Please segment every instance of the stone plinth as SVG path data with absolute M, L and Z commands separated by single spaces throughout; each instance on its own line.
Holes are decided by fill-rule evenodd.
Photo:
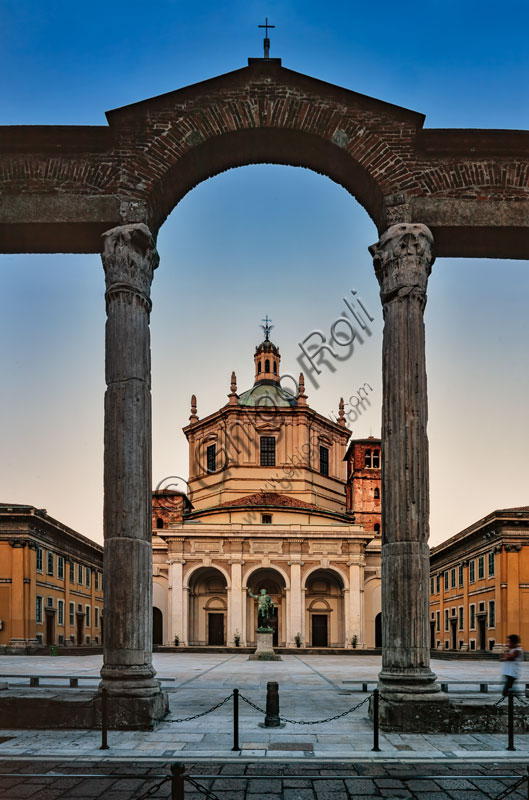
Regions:
M 507 733 L 508 727 L 507 701 L 497 705 L 498 697 L 478 697 L 448 698 L 440 692 L 422 700 L 417 698 L 396 701 L 392 699 L 388 701 L 381 697 L 379 703 L 379 722 L 381 730 L 403 733 Z M 519 733 L 526 733 L 529 728 L 529 707 L 514 703 L 514 730 Z M 369 708 L 369 717 L 373 719 L 373 701 L 371 697 Z
M 274 651 L 273 646 L 273 633 L 257 632 L 256 635 L 257 646 L 255 652 L 249 656 L 249 660 L 276 661 L 282 660 L 281 656 L 277 655 Z

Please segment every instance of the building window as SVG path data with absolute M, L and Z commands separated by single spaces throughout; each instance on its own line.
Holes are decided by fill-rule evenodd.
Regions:
M 36 569 L 37 571 L 42 573 L 43 569 L 43 552 L 42 548 L 38 547 L 37 546 L 36 553 Z
M 94 612 L 94 627 L 97 628 L 99 627 L 99 608 L 97 607 L 95 607 Z
M 156 523 L 156 528 L 159 529 L 163 529 L 164 525 L 164 522 L 162 518 L 157 518 Z
M 436 592 L 439 593 L 440 593 L 440 573 L 437 573 L 436 578 Z
M 380 532 L 380 524 L 378 523 L 377 522 L 374 526 L 374 532 L 377 534 L 381 533 Z
M 449 573 L 450 572 L 446 571 L 444 573 L 444 590 L 447 591 L 448 591 L 449 587 Z
M 75 565 L 73 561 L 70 561 L 69 566 L 70 583 L 75 583 Z
M 451 570 L 451 588 L 455 588 L 456 586 L 456 570 L 457 569 L 453 568 Z
M 372 463 L 372 467 L 375 468 L 379 468 L 380 466 L 380 454 L 379 450 L 374 450 L 373 452 Z
M 62 580 L 64 579 L 64 559 L 62 556 L 58 556 L 57 559 L 57 577 Z
M 469 582 L 471 583 L 475 582 L 475 561 L 473 558 L 469 563 Z
M 275 466 L 275 438 L 268 436 L 260 436 L 260 466 Z
M 270 362 L 267 358 L 265 361 L 265 373 L 269 373 L 270 371 Z
M 273 371 L 274 375 L 277 375 L 277 365 L 275 361 L 273 363 Z
M 73 626 L 75 621 L 75 604 L 71 601 L 69 604 L 69 622 L 70 626 Z
M 206 451 L 207 461 L 207 472 L 210 473 L 215 472 L 216 468 L 216 446 L 217 445 L 213 444 L 208 446 Z
M 439 632 L 440 630 L 440 610 L 436 611 L 436 631 Z
M 445 609 L 445 631 L 449 631 L 449 609 Z
M 495 573 L 495 555 L 493 551 L 488 552 L 488 577 L 494 577 Z
M 87 605 L 85 608 L 85 623 L 87 628 L 89 628 L 91 624 L 90 619 L 90 606 Z
M 495 601 L 489 601 L 489 612 L 488 616 L 489 618 L 488 623 L 488 627 L 491 628 L 495 628 Z
M 495 646 L 495 640 L 493 639 L 489 639 L 489 650 L 493 650 Z
M 94 574 L 95 589 L 98 590 L 99 590 L 99 572 L 96 570 Z
M 458 627 L 461 632 L 464 628 L 464 608 L 460 606 L 458 610 L 459 612 Z
M 372 455 L 371 450 L 366 450 L 365 453 L 365 468 L 371 468 L 372 466 Z
M 47 556 L 47 574 L 50 575 L 54 575 L 54 557 L 53 553 L 48 551 Z
M 458 585 L 459 587 L 463 587 L 463 581 L 464 583 L 463 576 L 463 564 L 458 565 Z
M 476 643 L 475 639 L 471 639 L 470 642 L 470 650 L 475 650 L 476 648 Z
M 485 576 L 485 559 L 484 555 L 480 555 L 478 559 L 478 580 L 483 580 Z
M 62 600 L 58 600 L 57 607 L 57 611 L 58 625 L 64 625 L 64 601 Z
M 432 596 L 434 594 L 435 584 L 434 578 L 435 577 L 431 576 L 430 583 L 430 592 Z
M 473 631 L 476 627 L 476 611 L 475 604 L 471 604 L 470 607 L 470 611 L 469 628 Z
M 91 583 L 91 568 L 87 567 L 86 566 L 85 573 L 85 586 L 90 589 Z
M 380 491 L 378 487 L 377 486 L 374 490 L 374 499 L 380 499 Z
M 48 608 L 53 608 L 54 606 L 54 598 L 51 596 L 49 596 L 48 595 L 46 604 Z
M 77 577 L 77 581 L 81 586 L 83 582 L 83 568 L 81 564 L 78 564 Z
M 258 363 L 258 374 L 261 374 L 262 370 L 262 363 L 260 360 Z
M 36 598 L 36 622 L 38 623 L 42 623 L 43 619 L 43 597 L 37 595 Z
M 319 452 L 320 450 L 320 473 L 324 476 L 328 476 L 329 472 L 329 450 L 327 447 L 320 445 Z
M 262 524 L 271 524 L 272 522 L 272 515 L 270 514 L 262 514 L 261 516 L 261 520 Z

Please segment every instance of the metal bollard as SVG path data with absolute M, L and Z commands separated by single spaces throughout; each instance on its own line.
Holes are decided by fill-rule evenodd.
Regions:
M 240 750 L 239 743 L 239 691 L 236 687 L 233 691 L 233 744 L 232 751 L 236 751 Z
M 108 690 L 104 686 L 101 690 L 101 722 L 102 742 L 100 748 L 102 750 L 110 749 L 107 742 L 108 718 Z
M 373 744 L 372 751 L 378 752 L 380 751 L 379 744 L 379 691 L 376 687 L 373 692 L 373 723 L 374 727 L 373 732 Z
M 514 702 L 513 691 L 511 688 L 508 693 L 508 745 L 506 749 L 509 751 L 513 751 L 517 748 L 514 747 Z
M 264 723 L 264 727 L 280 727 L 279 710 L 279 703 L 278 682 L 272 681 L 267 683 L 266 714 Z
M 173 764 L 171 767 L 172 778 L 171 776 L 171 800 L 185 800 L 184 796 L 185 790 L 185 782 L 183 776 L 185 769 L 181 764 Z

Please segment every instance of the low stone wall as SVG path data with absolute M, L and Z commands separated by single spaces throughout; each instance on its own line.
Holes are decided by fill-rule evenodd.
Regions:
M 416 733 L 508 733 L 508 713 L 507 699 L 498 705 L 498 698 L 478 697 L 455 698 L 449 697 L 446 703 L 446 694 L 443 702 L 406 701 L 400 702 L 387 702 L 381 696 L 379 708 L 379 722 L 381 730 L 397 732 Z M 515 700 L 514 707 L 514 730 L 518 733 L 525 733 L 529 731 L 529 706 L 523 705 Z M 373 719 L 373 698 L 370 698 L 369 715 Z

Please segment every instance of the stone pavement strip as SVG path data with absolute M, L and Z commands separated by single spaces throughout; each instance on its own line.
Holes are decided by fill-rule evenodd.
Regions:
M 366 762 L 342 763 L 300 762 L 276 763 L 258 761 L 233 763 L 203 762 L 185 762 L 186 774 L 192 775 L 197 786 L 185 781 L 185 800 L 202 800 L 210 792 L 210 800 L 333 800 L 371 800 L 375 798 L 400 798 L 412 800 L 496 800 L 512 789 L 507 796 L 515 800 L 528 797 L 526 763 L 515 762 L 467 763 L 441 762 L 409 763 Z M 18 800 L 23 797 L 35 800 L 138 800 L 148 797 L 171 799 L 170 762 L 121 760 L 92 761 L 2 760 L 0 764 L 0 800 Z

